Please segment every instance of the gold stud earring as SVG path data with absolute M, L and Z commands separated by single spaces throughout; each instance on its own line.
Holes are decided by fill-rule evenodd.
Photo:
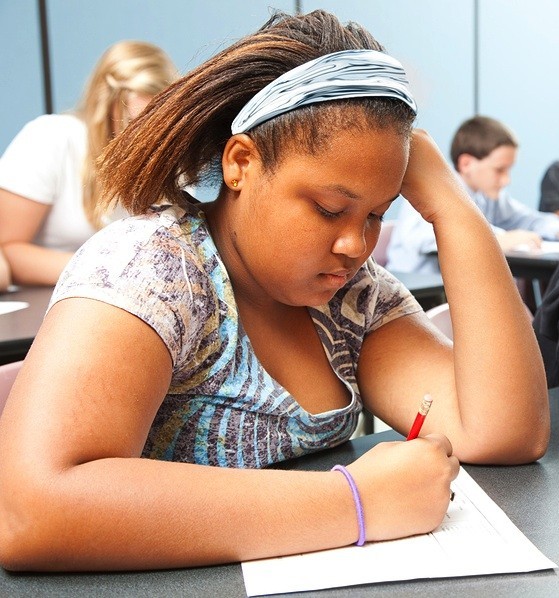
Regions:
M 232 185 L 235 189 L 238 185 L 238 181 L 237 179 L 233 179 L 231 182 Z

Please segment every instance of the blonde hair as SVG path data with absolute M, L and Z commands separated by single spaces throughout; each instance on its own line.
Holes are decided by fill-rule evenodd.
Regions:
M 167 54 L 157 46 L 146 42 L 130 40 L 125 40 L 116 43 L 108 48 L 103 54 L 92 72 L 75 113 L 85 122 L 88 142 L 82 178 L 83 182 L 83 204 L 85 213 L 91 224 L 97 228 L 101 228 L 102 212 L 99 206 L 99 187 L 97 183 L 97 159 L 114 135 L 120 133 L 128 125 L 127 98 L 131 92 L 153 97 L 178 78 L 179 74 L 175 66 Z

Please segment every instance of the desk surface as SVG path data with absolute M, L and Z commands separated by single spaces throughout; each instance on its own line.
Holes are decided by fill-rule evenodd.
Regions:
M 435 273 L 399 272 L 395 271 L 389 271 L 400 281 L 417 297 L 421 297 L 427 295 L 431 295 L 444 292 L 444 286 L 441 274 Z
M 533 278 L 543 280 L 548 280 L 559 265 L 559 253 L 543 253 L 520 251 L 509 251 L 504 254 L 513 275 L 519 278 Z
M 559 265 L 559 252 L 555 253 L 539 253 L 536 251 L 531 252 L 523 250 L 519 251 L 510 250 L 504 253 L 512 273 L 514 277 L 522 278 L 548 280 L 553 272 Z M 437 249 L 427 254 L 434 257 L 438 256 Z
M 114 597 L 159 597 L 234 598 L 246 596 L 240 564 L 167 571 L 97 574 L 10 574 L 0 569 L 0 596 L 20 597 L 31 596 L 70 598 L 77 596 Z M 545 457 L 535 464 L 513 467 L 494 467 L 466 466 L 467 470 L 480 485 L 530 540 L 552 561 L 559 563 L 559 525 L 557 525 L 559 498 L 559 389 L 553 389 L 550 394 L 553 427 L 550 448 Z M 407 598 L 412 595 L 469 598 L 473 596 L 549 598 L 559 596 L 559 574 L 554 571 L 542 571 L 533 573 L 485 576 L 373 584 L 288 595 L 297 598 L 327 598 L 383 596 L 394 598 Z M 399 438 L 396 433 L 391 431 L 356 439 L 339 447 L 286 464 L 289 469 L 329 469 L 336 463 L 350 463 L 377 442 Z
M 0 363 L 12 360 L 22 359 L 32 343 L 41 324 L 53 291 L 52 287 L 17 287 L 16 290 L 0 295 L 0 301 L 23 301 L 29 303 L 29 307 L 13 312 L 0 315 Z
M 389 271 L 406 286 L 422 306 L 426 309 L 446 302 L 446 297 L 442 277 L 440 273 L 425 273 Z

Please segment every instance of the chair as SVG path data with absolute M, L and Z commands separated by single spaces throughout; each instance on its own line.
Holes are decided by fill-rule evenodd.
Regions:
M 387 249 L 393 229 L 396 223 L 396 220 L 387 220 L 382 223 L 380 234 L 377 244 L 373 250 L 372 255 L 376 263 L 384 267 L 387 262 Z
M 0 416 L 2 412 L 8 396 L 17 375 L 22 365 L 23 361 L 19 361 L 1 365 L 0 366 Z
M 436 327 L 442 332 L 451 340 L 453 340 L 452 324 L 450 314 L 449 305 L 447 302 L 427 310 L 426 314 Z

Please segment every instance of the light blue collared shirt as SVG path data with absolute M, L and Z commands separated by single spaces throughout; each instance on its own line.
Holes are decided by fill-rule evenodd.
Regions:
M 426 222 L 407 200 L 403 201 L 387 250 L 387 269 L 396 272 L 421 272 L 428 273 L 439 272 L 438 258 L 432 253 L 437 251 L 436 241 L 432 224 Z M 498 199 L 494 201 L 480 192 L 475 192 L 466 187 L 472 199 L 491 225 L 495 233 L 517 229 L 528 230 L 538 233 L 543 239 L 556 240 L 559 233 L 559 218 L 554 214 L 540 212 L 530 208 L 510 196 L 506 190 L 501 191 Z

